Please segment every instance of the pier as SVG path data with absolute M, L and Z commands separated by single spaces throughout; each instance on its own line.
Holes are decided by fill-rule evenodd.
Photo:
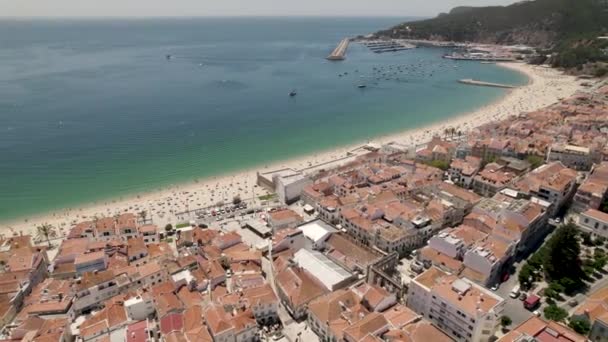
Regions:
M 515 86 L 503 84 L 495 83 L 480 81 L 472 79 L 462 79 L 457 82 L 464 84 L 480 86 L 494 87 L 511 89 L 516 88 Z
M 329 60 L 336 61 L 345 60 L 345 56 L 350 40 L 351 39 L 345 38 L 338 45 L 333 51 L 327 58 Z

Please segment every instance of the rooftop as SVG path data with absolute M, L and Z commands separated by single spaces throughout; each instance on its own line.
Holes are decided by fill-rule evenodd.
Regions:
M 319 252 L 315 251 L 310 251 L 305 249 L 301 249 L 295 253 L 294 260 L 298 265 L 306 270 L 323 284 L 327 289 L 331 290 L 338 284 L 352 277 L 352 274 Z

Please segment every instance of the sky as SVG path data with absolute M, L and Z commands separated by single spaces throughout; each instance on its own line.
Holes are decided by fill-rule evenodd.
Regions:
M 516 2 L 513 0 L 0 0 L 0 16 L 5 17 L 132 17 L 167 16 L 400 16 L 434 16 L 441 12 L 445 12 L 456 6 L 466 5 L 475 6 L 506 5 Z

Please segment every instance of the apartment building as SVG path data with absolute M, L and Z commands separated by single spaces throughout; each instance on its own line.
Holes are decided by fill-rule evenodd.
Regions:
M 410 284 L 407 301 L 407 306 L 430 321 L 449 336 L 458 341 L 470 341 L 483 342 L 490 341 L 496 330 L 504 310 L 505 301 L 500 297 L 467 279 L 459 277 L 443 271 L 436 267 L 431 267 L 413 280 Z

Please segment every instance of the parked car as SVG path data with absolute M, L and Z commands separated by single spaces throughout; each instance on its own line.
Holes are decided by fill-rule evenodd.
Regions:
M 497 291 L 499 287 L 499 286 L 498 284 L 494 284 L 491 288 L 491 291 Z
M 527 293 L 523 292 L 522 292 L 519 297 L 519 300 L 524 301 L 525 301 L 527 297 Z
M 540 305 L 540 297 L 536 295 L 532 294 L 525 299 L 523 304 L 526 309 L 531 311 L 537 309 Z
M 510 297 L 514 299 L 517 298 L 520 294 L 520 286 L 518 285 L 516 285 L 511 291 L 509 295 Z

